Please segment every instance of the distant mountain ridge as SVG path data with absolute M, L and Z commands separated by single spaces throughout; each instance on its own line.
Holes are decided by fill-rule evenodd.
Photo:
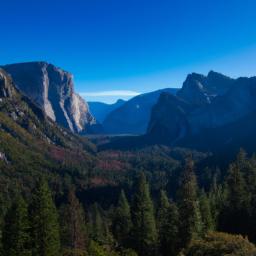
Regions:
M 157 143 L 165 143 L 173 145 L 179 145 L 185 146 L 188 141 L 191 147 L 198 145 L 196 139 L 192 140 L 190 138 L 194 137 L 199 139 L 200 134 L 205 134 L 204 138 L 205 148 L 211 148 L 210 143 L 214 143 L 210 136 L 214 137 L 215 131 L 224 140 L 222 132 L 224 133 L 224 127 L 229 127 L 231 133 L 237 136 L 228 138 L 227 129 L 225 132 L 227 141 L 234 143 L 237 137 L 241 138 L 247 136 L 248 140 L 248 135 L 243 134 L 242 124 L 242 120 L 256 113 L 256 77 L 232 79 L 215 72 L 211 72 L 206 76 L 194 73 L 188 76 L 181 89 L 176 96 L 164 93 L 160 97 L 157 103 L 153 108 L 147 132 L 147 136 Z M 249 124 L 251 119 L 251 125 L 256 128 L 255 123 L 252 118 L 247 118 L 245 123 Z M 233 132 L 231 123 L 235 123 L 234 127 L 241 127 L 239 136 L 239 129 Z
M 99 123 L 103 123 L 103 122 L 108 114 L 118 108 L 122 106 L 125 102 L 124 100 L 120 99 L 118 99 L 115 103 L 111 104 L 109 104 L 101 102 L 88 102 L 90 112 L 96 119 Z
M 212 71 L 210 71 L 207 76 L 195 73 L 189 74 L 184 82 L 182 87 L 176 95 L 189 103 L 195 105 L 199 105 L 211 103 L 214 98 L 221 95 L 225 94 L 230 88 L 234 82 L 234 79 L 228 77 L 219 73 Z
M 28 62 L 26 63 L 22 63 L 6 65 L 1 67 L 9 74 L 10 74 L 15 84 L 20 91 L 36 103 L 46 114 L 50 118 L 57 123 L 69 129 L 73 132 L 85 132 L 89 126 L 94 125 L 96 122 L 93 116 L 90 114 L 87 103 L 74 91 L 74 83 L 72 74 L 46 62 Z
M 157 101 L 159 96 L 162 92 L 168 92 L 171 94 L 175 94 L 179 90 L 175 88 L 167 88 L 139 95 L 127 101 L 118 108 L 108 114 L 103 123 L 103 128 L 106 133 L 111 134 L 143 134 L 146 132 L 148 124 L 150 117 L 151 110 L 154 105 Z

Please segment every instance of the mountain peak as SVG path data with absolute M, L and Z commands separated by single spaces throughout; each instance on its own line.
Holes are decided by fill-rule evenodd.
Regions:
M 227 76 L 222 74 L 222 73 L 211 70 L 208 72 L 207 78 L 209 79 L 216 78 L 222 79 L 233 80 L 233 79 Z
M 181 90 L 179 91 L 177 95 L 188 102 L 197 105 L 207 104 L 211 102 L 216 96 L 225 94 L 233 84 L 234 80 L 220 73 L 210 70 L 207 76 L 201 75 L 203 74 L 193 73 L 189 74 L 186 79 Z
M 126 101 L 122 99 L 118 99 L 114 104 L 118 104 L 123 103 Z
M 40 61 L 38 62 L 29 62 L 6 65 L 2 67 L 6 72 L 10 74 L 15 84 L 20 91 L 36 103 L 46 114 L 50 118 L 57 123 L 69 129 L 74 132 L 80 132 L 85 131 L 88 125 L 95 124 L 95 120 L 90 113 L 87 104 L 74 90 L 74 83 L 72 74 L 44 61 Z

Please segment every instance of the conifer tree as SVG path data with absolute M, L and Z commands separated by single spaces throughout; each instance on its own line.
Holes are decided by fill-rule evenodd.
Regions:
M 8 211 L 6 215 L 4 220 L 3 237 L 2 236 L 3 244 L 3 255 L 14 256 L 31 256 L 31 243 L 29 229 L 28 208 L 26 203 L 22 197 L 18 196 L 13 203 L 11 207 Z
M 106 220 L 105 216 L 103 216 L 102 210 L 98 204 L 96 203 L 94 203 L 91 210 L 90 211 L 90 230 L 91 238 L 97 242 L 101 244 L 106 244 L 110 243 L 111 239 L 112 239 L 110 234 L 108 224 Z
M 135 188 L 135 192 L 133 200 L 132 210 L 133 230 L 133 234 L 134 242 L 133 244 L 139 255 L 151 255 L 155 251 L 157 239 L 156 225 L 155 222 L 153 205 L 150 194 L 148 182 L 147 184 L 145 174 L 141 173 L 136 184 Z
M 192 239 L 200 237 L 202 233 L 202 225 L 200 211 L 199 207 L 199 203 L 197 199 L 197 182 L 193 167 L 193 162 L 190 158 L 186 163 L 185 168 L 181 176 L 180 185 L 177 196 L 178 198 L 178 203 L 180 218 L 180 232 L 181 246 L 186 247 Z
M 211 214 L 213 221 L 213 226 L 215 230 L 218 227 L 220 214 L 226 200 L 226 189 L 224 189 L 223 184 L 217 184 L 216 176 L 215 176 L 212 183 L 209 194 L 209 200 L 211 212 Z
M 232 163 L 229 168 L 228 173 L 226 180 L 227 197 L 225 206 L 223 210 L 220 222 L 221 222 L 221 227 L 226 231 L 233 233 L 239 233 L 245 235 L 248 228 L 249 215 L 248 211 L 249 207 L 248 202 L 248 194 L 246 190 L 245 180 L 242 173 L 241 173 L 239 164 L 235 163 Z
M 60 254 L 60 234 L 57 211 L 54 203 L 52 197 L 50 190 L 47 183 L 44 179 L 40 179 L 33 193 L 32 198 L 31 211 L 32 233 L 33 256 L 55 256 Z
M 248 163 L 247 159 L 248 160 L 246 151 L 243 149 L 241 147 L 237 155 L 235 163 L 236 163 L 240 171 L 243 172 L 245 171 L 246 172 L 245 170 L 247 170 L 248 166 L 249 161 Z
M 248 169 L 247 182 L 247 190 L 249 191 L 250 195 L 250 213 L 251 217 L 249 226 L 250 224 L 249 238 L 253 241 L 255 242 L 256 240 L 256 232 L 254 227 L 256 226 L 256 156 L 254 155 L 250 160 L 250 165 L 251 167 L 249 171 Z
M 132 226 L 130 207 L 130 206 L 123 190 L 122 190 L 119 198 L 117 207 L 115 210 L 113 222 L 113 232 L 115 237 L 120 244 L 120 245 L 124 246 L 128 246 L 129 241 L 129 237 Z
M 159 243 L 161 255 L 166 256 L 173 255 L 177 255 L 178 251 L 179 242 L 178 239 L 178 231 L 179 223 L 178 210 L 176 206 L 173 202 L 170 203 L 166 194 L 165 191 L 161 191 L 160 194 L 160 200 L 159 207 L 157 215 L 157 223 L 159 234 Z
M 62 230 L 62 238 L 63 246 L 67 248 L 67 249 L 74 250 L 85 251 L 86 249 L 86 233 L 85 222 L 84 211 L 77 198 L 73 189 L 69 190 L 68 199 L 67 205 L 64 208 L 62 218 L 62 225 L 60 226 L 64 227 Z
M 208 232 L 208 231 L 212 231 L 214 228 L 214 222 L 212 216 L 211 208 L 209 200 L 205 192 L 204 191 L 201 193 L 200 200 L 200 208 L 202 220 L 202 230 L 204 234 Z

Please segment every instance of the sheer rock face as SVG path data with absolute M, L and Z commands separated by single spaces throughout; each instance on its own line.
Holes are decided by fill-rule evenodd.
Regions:
M 15 84 L 20 91 L 36 103 L 46 114 L 50 118 L 57 123 L 69 129 L 74 132 L 83 132 L 87 130 L 87 127 L 94 124 L 95 120 L 90 113 L 87 103 L 77 94 L 74 91 L 74 86 L 72 74 L 45 62 L 31 62 L 27 63 L 23 63 L 7 65 L 3 66 L 2 68 L 11 75 Z
M 11 79 L 8 75 L 4 70 L 0 68 L 0 98 L 10 98 L 14 96 L 16 92 L 15 89 L 15 88 L 12 83 Z
M 213 101 L 216 96 L 219 96 L 224 94 L 231 88 L 234 83 L 234 79 L 232 79 L 219 73 L 213 72 L 215 71 L 210 71 L 207 76 L 195 73 L 189 74 L 186 79 L 180 91 L 176 95 L 183 99 L 192 104 L 200 106 L 205 104 L 209 104 Z
M 141 94 L 127 101 L 118 108 L 110 112 L 105 119 L 103 123 L 103 127 L 105 132 L 111 134 L 144 134 L 147 130 L 147 128 L 150 118 L 152 107 L 156 104 L 159 97 L 162 92 L 167 92 L 171 94 L 176 94 L 177 89 L 173 88 L 166 88 L 162 89 L 148 93 Z
M 148 134 L 161 141 L 168 141 L 173 144 L 178 140 L 189 136 L 199 134 L 205 131 L 223 127 L 230 124 L 237 122 L 250 115 L 256 113 L 256 77 L 232 79 L 211 71 L 207 77 L 200 75 L 194 73 L 188 76 L 177 96 L 168 95 L 162 95 L 153 109 L 148 128 Z
M 147 133 L 153 135 L 153 139 L 157 138 L 158 142 L 168 143 L 172 143 L 183 137 L 189 132 L 189 126 L 186 115 L 190 110 L 190 104 L 175 96 L 168 93 L 162 93 L 159 98 L 157 104 L 153 107 Z

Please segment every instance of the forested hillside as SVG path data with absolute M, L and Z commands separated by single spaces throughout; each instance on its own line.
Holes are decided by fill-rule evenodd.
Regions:
M 213 154 L 182 148 L 172 148 L 159 145 L 145 146 L 138 149 L 122 150 L 100 150 L 98 146 L 87 139 L 74 134 L 52 122 L 37 105 L 18 91 L 15 87 L 10 76 L 5 71 L 0 70 L 1 95 L 0 108 L 0 203 L 1 256 L 30 255 L 54 256 L 59 255 L 68 256 L 137 255 L 141 256 L 194 255 L 255 255 L 256 249 L 253 244 L 256 240 L 256 234 L 254 229 L 256 216 L 256 159 L 254 155 L 249 157 L 242 149 L 231 163 L 230 158 L 220 159 Z
M 124 181 L 123 185 L 112 189 L 112 202 L 103 201 L 98 198 L 86 198 L 86 189 L 72 185 L 63 190 L 61 194 L 51 182 L 53 178 L 49 179 L 51 189 L 43 174 L 36 178 L 31 193 L 26 193 L 21 185 L 12 195 L 8 205 L 2 204 L 6 209 L 2 218 L 2 255 L 9 255 L 140 255 L 255 255 L 256 249 L 253 244 L 256 238 L 255 227 L 255 213 L 256 161 L 255 157 L 248 158 L 245 152 L 241 150 L 236 159 L 225 172 L 223 183 L 217 171 L 213 174 L 210 185 L 200 185 L 198 181 L 198 172 L 190 156 L 178 169 L 175 180 L 170 173 L 162 170 L 163 180 L 158 185 L 152 177 L 156 170 L 146 173 L 142 168 L 134 171 L 134 176 Z M 101 191 L 102 198 L 111 196 L 103 191 L 104 184 L 94 186 L 94 192 Z M 173 162 L 170 166 L 174 166 L 178 163 Z M 178 188 L 172 191 L 173 185 Z

